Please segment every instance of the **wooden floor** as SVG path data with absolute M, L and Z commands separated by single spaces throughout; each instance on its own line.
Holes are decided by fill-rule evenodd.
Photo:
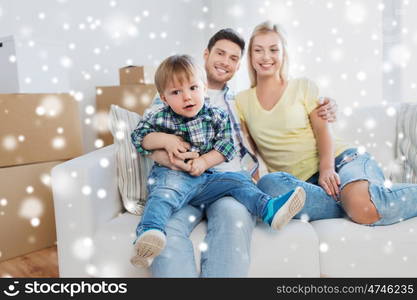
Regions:
M 27 278 L 35 278 L 33 277 L 42 278 L 54 278 L 59 277 L 58 268 L 57 248 L 56 246 L 44 249 L 11 259 L 6 261 L 0 262 L 0 277 Z

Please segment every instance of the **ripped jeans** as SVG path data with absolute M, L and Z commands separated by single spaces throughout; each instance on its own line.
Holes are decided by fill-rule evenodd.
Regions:
M 335 158 L 335 167 L 341 182 L 340 188 L 343 189 L 345 185 L 354 181 L 365 180 L 369 182 L 369 191 L 371 199 L 377 210 L 381 218 L 376 222 L 370 225 L 387 225 L 392 224 L 417 216 L 417 184 L 394 184 L 390 187 L 384 187 L 385 178 L 381 169 L 368 153 L 359 154 L 357 149 L 353 148 L 345 151 Z M 314 175 L 306 182 L 298 179 L 290 174 L 282 172 L 276 172 L 263 176 L 258 183 L 258 187 L 266 193 L 275 196 L 286 193 L 297 186 L 302 186 L 305 190 L 307 195 L 305 204 L 303 208 L 294 218 L 304 218 L 310 221 L 333 218 L 338 218 L 346 216 L 342 206 L 326 193 L 324 189 L 318 186 L 318 172 Z

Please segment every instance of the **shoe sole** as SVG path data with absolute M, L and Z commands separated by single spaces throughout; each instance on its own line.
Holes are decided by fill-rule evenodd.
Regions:
M 150 265 L 153 259 L 143 258 L 137 255 L 133 257 L 132 257 L 130 261 L 132 265 L 144 268 L 148 268 Z
M 301 187 L 297 187 L 286 203 L 281 207 L 275 215 L 270 226 L 274 229 L 279 230 L 283 228 L 303 207 L 305 202 L 306 195 L 304 189 Z
M 130 260 L 133 265 L 144 267 L 149 267 L 150 263 L 154 257 L 158 256 L 165 246 L 166 241 L 158 236 L 150 235 L 145 235 L 136 242 L 135 247 L 136 255 Z

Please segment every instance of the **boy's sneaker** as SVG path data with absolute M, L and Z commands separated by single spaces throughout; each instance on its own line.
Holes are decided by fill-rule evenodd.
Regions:
M 301 210 L 304 205 L 306 196 L 304 189 L 301 187 L 297 187 L 296 189 L 289 192 L 285 194 L 272 199 L 267 203 L 263 217 L 263 221 L 268 224 L 274 229 L 281 229 Z
M 138 267 L 147 268 L 152 264 L 153 260 L 153 258 L 143 258 L 136 255 L 137 256 L 132 257 L 130 261 L 133 265 Z
M 160 253 L 164 248 L 166 244 L 166 239 L 165 234 L 161 231 L 157 229 L 149 229 L 140 235 L 136 241 L 134 246 L 135 250 L 135 254 L 130 260 L 132 264 L 136 266 L 147 267 L 150 265 L 153 260 L 153 258 L 160 254 Z

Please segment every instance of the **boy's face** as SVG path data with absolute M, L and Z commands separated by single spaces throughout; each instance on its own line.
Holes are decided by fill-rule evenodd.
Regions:
M 209 53 L 207 48 L 204 53 L 205 65 L 208 81 L 216 83 L 223 85 L 230 80 L 238 69 L 239 69 L 241 57 L 241 48 L 235 43 L 225 39 L 216 42 Z
M 182 83 L 176 78 L 167 84 L 161 98 L 166 104 L 170 106 L 173 111 L 179 115 L 189 118 L 196 116 L 203 106 L 204 102 L 204 97 L 206 89 L 205 85 L 198 77 L 192 76 L 189 81 L 185 78 Z

